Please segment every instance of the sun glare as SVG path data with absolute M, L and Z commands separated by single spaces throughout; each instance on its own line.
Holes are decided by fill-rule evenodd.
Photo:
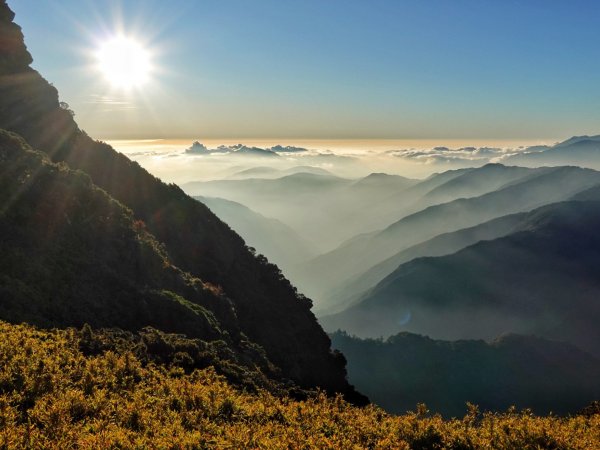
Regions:
M 124 36 L 118 36 L 102 44 L 98 50 L 96 56 L 98 67 L 110 84 L 115 87 L 125 89 L 130 89 L 139 87 L 147 81 L 150 75 L 151 69 L 150 55 L 148 50 L 135 40 Z

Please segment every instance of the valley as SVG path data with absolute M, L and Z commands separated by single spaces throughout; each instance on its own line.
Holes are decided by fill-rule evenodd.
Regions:
M 0 1 L 0 448 L 339 449 L 600 449 L 600 137 L 593 108 L 595 61 L 581 61 L 573 39 L 588 50 L 597 26 L 562 28 L 567 13 L 593 26 L 594 13 L 547 5 L 542 14 L 530 5 L 437 5 L 446 12 L 437 17 L 424 2 L 390 2 L 375 8 L 367 3 L 305 2 L 122 2 Z M 497 39 L 487 32 L 519 22 L 522 10 L 535 17 Z M 531 55 L 553 62 L 532 76 Z M 525 47 L 513 37 L 537 30 Z M 564 72 L 556 69 L 559 55 L 570 60 Z M 569 72 L 579 62 L 587 76 Z M 507 58 L 520 70 L 503 70 Z M 559 28 L 559 46 L 551 36 Z

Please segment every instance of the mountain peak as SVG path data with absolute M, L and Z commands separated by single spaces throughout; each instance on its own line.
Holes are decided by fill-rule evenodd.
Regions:
M 357 186 L 374 186 L 382 184 L 391 184 L 398 185 L 407 186 L 414 181 L 408 178 L 399 175 L 391 174 L 380 172 L 374 172 L 362 178 L 357 180 L 355 184 Z
M 554 148 L 564 147 L 576 144 L 580 142 L 586 141 L 593 142 L 600 142 L 600 135 L 591 135 L 593 136 L 585 135 L 579 136 L 574 136 L 561 142 L 556 144 Z
M 24 43 L 24 38 L 20 27 L 13 22 L 15 15 L 13 11 L 8 7 L 5 0 L 0 0 L 0 75 L 14 73 L 26 70 L 33 60 Z
M 79 129 L 71 114 L 60 106 L 57 90 L 30 66 L 32 56 L 27 52 L 20 28 L 12 22 L 14 15 L 4 0 L 0 1 L 0 128 L 20 135 L 33 148 L 45 153 L 51 161 L 74 171 L 106 193 L 115 204 L 124 205 L 134 223 L 143 224 L 145 231 L 169 256 L 171 263 L 189 278 L 199 280 L 206 286 L 212 286 L 232 303 L 241 333 L 266 353 L 267 358 L 281 370 L 281 375 L 304 388 L 319 387 L 330 393 L 342 393 L 359 404 L 367 400 L 355 391 L 346 380 L 345 361 L 342 355 L 332 351 L 330 341 L 310 310 L 311 301 L 298 293 L 277 267 L 248 248 L 242 238 L 219 219 L 203 204 L 186 195 L 178 186 L 165 184 L 107 144 L 95 141 Z M 181 296 L 171 296 L 171 301 L 197 312 L 198 304 L 190 304 Z M 120 241 L 111 237 L 101 248 L 102 252 L 114 252 Z M 190 321 L 177 320 L 171 332 L 185 333 Z M 55 216 L 59 228 L 68 226 L 69 217 L 59 214 Z M 96 279 L 99 284 L 110 284 L 111 276 Z M 239 146 L 235 153 L 252 152 L 252 148 Z M 123 255 L 134 256 L 135 248 L 122 250 Z M 55 312 L 51 305 L 44 309 L 51 318 Z M 215 313 L 227 305 L 217 302 L 214 306 Z M 54 316 L 52 326 L 64 326 L 62 322 Z M 99 226 L 99 241 L 107 237 Z M 31 205 L 23 204 L 20 210 L 31 211 Z M 60 255 L 52 263 L 60 267 Z M 55 298 L 59 293 L 46 293 L 49 298 Z M 2 319 L 21 321 L 17 316 Z M 24 201 L 25 196 L 18 195 L 16 201 Z M 110 313 L 98 305 L 92 305 L 101 309 L 103 313 Z M 160 308 L 153 313 L 161 315 Z M 37 172 L 31 171 L 33 180 Z M 7 172 L 0 169 L 0 176 Z M 0 158 L 3 170 L 5 162 Z M 15 182 L 7 178 L 6 183 Z
M 391 178 L 396 176 L 381 172 L 374 172 L 372 173 L 371 173 L 362 179 L 372 179 L 387 178 Z

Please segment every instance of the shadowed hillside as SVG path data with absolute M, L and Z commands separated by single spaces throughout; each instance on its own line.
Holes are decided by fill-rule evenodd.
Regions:
M 572 196 L 593 186 L 600 182 L 600 172 L 576 167 L 559 167 L 548 169 L 541 169 L 498 190 L 476 197 L 456 200 L 427 208 L 393 223 L 383 230 L 355 237 L 340 246 L 335 250 L 320 256 L 306 264 L 305 278 L 313 282 L 315 291 L 307 292 L 313 296 L 334 289 L 345 280 L 358 276 L 384 260 L 411 246 L 432 238 L 440 234 L 476 225 L 504 215 L 528 211 L 546 204 L 566 200 Z
M 478 405 L 483 410 L 504 410 L 513 405 L 519 408 L 529 408 L 539 414 L 557 413 L 562 414 L 579 411 L 593 399 L 600 397 L 600 361 L 568 343 L 551 341 L 529 336 L 506 335 L 487 343 L 483 341 L 465 340 L 452 342 L 436 340 L 404 332 L 384 340 L 362 340 L 342 332 L 331 334 L 333 345 L 347 355 L 349 362 L 348 368 L 350 380 L 376 403 L 391 412 L 403 413 L 411 409 L 418 402 L 425 402 L 428 407 L 449 417 L 464 415 L 466 402 Z
M 342 283 L 335 289 L 325 295 L 319 305 L 329 310 L 318 309 L 316 313 L 324 314 L 338 312 L 350 306 L 360 300 L 371 289 L 402 264 L 406 263 L 416 258 L 428 256 L 441 256 L 453 253 L 468 246 L 483 240 L 489 240 L 509 234 L 520 224 L 527 213 L 518 213 L 491 220 L 482 224 L 452 232 L 442 234 L 424 242 L 408 248 L 374 266 L 359 276 L 349 279 Z
M 482 338 L 490 339 L 506 332 L 538 335 L 559 340 L 566 340 L 598 356 L 597 344 L 600 340 L 597 321 L 600 316 L 600 277 L 598 271 L 600 259 L 600 238 L 597 232 L 600 226 L 600 203 L 571 201 L 544 207 L 527 214 L 513 233 L 501 238 L 480 242 L 448 256 L 419 258 L 402 265 L 382 281 L 354 306 L 338 314 L 322 318 L 321 322 L 330 330 L 341 328 L 362 335 L 373 336 L 390 335 L 402 330 L 444 339 Z
M 50 327 L 90 324 L 95 327 L 112 326 L 133 330 L 150 325 L 169 331 L 178 331 L 193 337 L 219 339 L 226 330 L 233 336 L 240 334 L 232 304 L 226 297 L 218 295 L 216 286 L 209 286 L 174 267 L 164 250 L 146 230 L 143 223 L 135 220 L 129 210 L 93 184 L 85 173 L 70 170 L 65 164 L 51 164 L 43 153 L 34 151 L 15 135 L 0 130 L 0 202 L 3 206 L 0 215 L 0 227 L 3 238 L 0 243 L 1 255 L 0 316 L 16 322 L 24 321 Z
M 329 337 L 322 331 L 310 309 L 310 301 L 300 296 L 275 266 L 257 257 L 245 246 L 244 241 L 202 204 L 189 197 L 176 186 L 164 184 L 108 145 L 94 141 L 78 128 L 70 112 L 59 105 L 57 90 L 29 66 L 32 60 L 26 49 L 20 28 L 12 22 L 14 16 L 4 0 L 0 0 L 0 127 L 18 133 L 34 148 L 46 152 L 54 162 L 63 162 L 88 174 L 92 182 L 131 210 L 134 219 L 143 221 L 148 231 L 162 244 L 173 263 L 193 276 L 222 289 L 233 304 L 241 332 L 265 349 L 269 359 L 281 369 L 283 374 L 305 387 L 320 386 L 331 392 L 345 392 L 352 396 L 353 392 L 345 380 L 344 358 L 331 352 Z

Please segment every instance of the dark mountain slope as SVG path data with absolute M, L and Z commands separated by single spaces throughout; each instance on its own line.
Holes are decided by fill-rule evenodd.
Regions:
M 317 313 L 324 314 L 337 312 L 357 302 L 369 290 L 391 273 L 400 265 L 419 257 L 448 255 L 479 241 L 494 239 L 518 231 L 520 226 L 527 221 L 527 213 L 519 213 L 505 216 L 471 227 L 448 233 L 442 234 L 422 243 L 412 246 L 381 262 L 360 275 L 341 282 L 338 287 L 325 295 L 319 304 L 330 308 L 330 311 L 322 311 L 322 307 Z M 594 186 L 575 195 L 569 200 L 588 201 L 600 201 L 600 186 Z
M 436 340 L 408 333 L 402 333 L 385 340 L 362 340 L 342 332 L 331 334 L 334 347 L 347 354 L 350 380 L 377 404 L 394 413 L 403 413 L 414 408 L 417 403 L 425 403 L 430 410 L 449 416 L 462 417 L 466 411 L 466 402 L 470 402 L 485 410 L 503 411 L 514 405 L 518 408 L 529 408 L 540 414 L 556 413 L 563 414 L 576 412 L 600 396 L 600 360 L 567 343 L 546 340 L 530 336 L 506 335 L 490 342 L 467 340 L 453 342 Z
M 135 331 L 149 325 L 168 332 L 183 333 L 190 337 L 212 341 L 224 340 L 231 349 L 254 348 L 241 333 L 232 303 L 213 286 L 207 285 L 176 268 L 158 243 L 132 215 L 131 211 L 94 185 L 86 174 L 70 170 L 67 166 L 50 163 L 44 153 L 32 151 L 18 136 L 0 130 L 0 229 L 0 317 L 16 322 L 27 322 L 47 327 L 81 326 L 86 323 L 94 327 L 115 327 Z
M 578 193 L 570 199 L 577 201 L 600 201 L 600 185 L 596 185 L 584 191 Z
M 586 190 L 600 182 L 600 172 L 576 167 L 559 167 L 543 170 L 498 190 L 478 197 L 462 199 L 429 207 L 395 222 L 382 231 L 359 236 L 345 243 L 333 251 L 318 257 L 306 264 L 306 277 L 313 280 L 316 286 L 326 292 L 334 288 L 350 277 L 357 276 L 379 263 L 412 245 L 422 242 L 442 233 L 454 231 L 473 226 L 504 215 L 527 211 L 554 202 L 566 200 L 577 193 Z
M 373 336 L 388 335 L 403 330 L 445 339 L 480 338 L 489 339 L 507 332 L 538 335 L 571 342 L 585 350 L 598 355 L 600 308 L 600 202 L 573 202 L 552 205 L 533 211 L 519 227 L 520 231 L 498 239 L 480 242 L 448 256 L 420 258 L 402 265 L 380 283 L 355 306 L 339 314 L 320 319 L 328 330 L 346 329 L 354 333 Z
M 339 312 L 355 303 L 365 296 L 367 292 L 402 264 L 419 257 L 448 255 L 480 241 L 494 239 L 514 232 L 516 228 L 523 220 L 527 213 L 519 213 L 498 218 L 475 226 L 448 233 L 444 233 L 424 242 L 408 248 L 374 266 L 359 276 L 346 280 L 337 289 L 332 291 L 323 299 L 322 303 L 332 309 L 329 313 Z M 324 310 L 321 315 L 328 312 Z
M 310 302 L 301 297 L 275 266 L 255 257 L 248 249 L 241 238 L 222 222 L 206 207 L 188 196 L 176 186 L 164 184 L 108 145 L 94 141 L 78 128 L 69 112 L 59 106 L 57 91 L 35 71 L 29 67 L 31 57 L 25 47 L 20 28 L 12 22 L 14 15 L 4 0 L 0 1 L 0 127 L 19 133 L 35 148 L 43 150 L 55 161 L 62 161 L 89 174 L 93 182 L 132 210 L 135 218 L 144 221 L 149 231 L 163 244 L 173 263 L 193 275 L 222 288 L 233 303 L 241 330 L 252 340 L 264 347 L 270 360 L 282 369 L 283 374 L 304 386 L 321 386 L 329 391 L 352 392 L 345 379 L 344 358 L 331 352 L 329 339 L 320 327 L 310 309 Z

